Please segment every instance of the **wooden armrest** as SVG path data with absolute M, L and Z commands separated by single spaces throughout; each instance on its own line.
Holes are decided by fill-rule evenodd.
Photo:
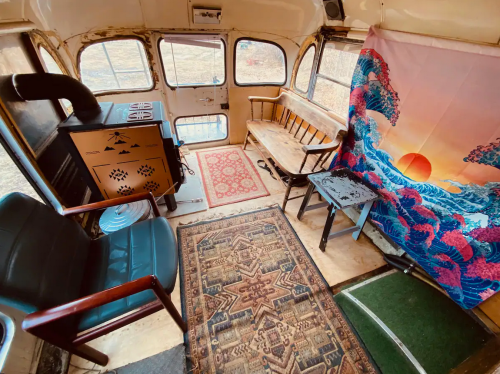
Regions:
M 161 217 L 160 212 L 158 206 L 154 197 L 151 192 L 143 192 L 136 194 L 102 201 L 90 204 L 64 209 L 61 214 L 64 216 L 71 216 L 83 213 L 100 209 L 107 208 L 119 205 L 126 204 L 147 199 L 150 203 L 154 213 L 155 217 Z
M 249 96 L 248 98 L 250 102 L 259 102 L 276 103 L 279 99 L 280 97 L 273 98 L 254 96 Z
M 313 145 L 304 145 L 301 149 L 307 154 L 318 154 L 332 151 L 336 150 L 339 146 L 341 142 L 337 137 L 337 139 L 329 143 Z
M 73 315 L 81 313 L 86 311 L 138 293 L 148 289 L 152 289 L 158 297 L 158 292 L 164 292 L 162 287 L 156 276 L 152 275 L 143 277 L 103 291 L 102 291 L 56 307 L 49 309 L 32 313 L 26 316 L 22 324 L 22 330 L 29 331 Z

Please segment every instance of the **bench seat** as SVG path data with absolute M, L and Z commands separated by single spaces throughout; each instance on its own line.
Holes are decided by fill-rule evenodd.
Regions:
M 245 150 L 248 142 L 255 146 L 276 179 L 280 180 L 286 188 L 282 209 L 285 210 L 286 202 L 301 196 L 289 197 L 291 189 L 299 181 L 305 180 L 308 175 L 322 171 L 323 165 L 340 145 L 343 137 L 347 132 L 346 126 L 337 121 L 332 113 L 322 109 L 309 101 L 289 91 L 285 91 L 275 98 L 249 96 L 252 118 L 247 123 L 247 133 L 243 149 Z M 275 168 L 268 160 L 266 155 L 254 143 L 252 136 L 267 152 L 277 165 L 288 177 L 287 181 L 282 180 Z M 270 120 L 264 118 L 264 104 L 272 104 Z M 259 111 L 260 108 L 260 120 L 254 116 Z M 261 107 L 254 111 L 254 103 Z M 318 144 L 312 144 L 317 139 Z
M 292 177 L 304 177 L 314 172 L 313 169 L 318 159 L 319 155 L 312 155 L 308 157 L 302 171 L 299 170 L 304 157 L 303 145 L 298 138 L 294 138 L 293 133 L 289 133 L 283 126 L 276 122 L 257 120 L 251 121 L 250 119 L 247 123 L 247 128 L 257 140 L 266 150 L 272 157 L 275 162 L 282 170 L 286 170 Z M 316 167 L 316 172 L 322 171 Z

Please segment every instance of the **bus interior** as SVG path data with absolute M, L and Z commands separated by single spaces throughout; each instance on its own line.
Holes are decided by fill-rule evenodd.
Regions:
M 479 374 L 500 372 L 500 151 L 500 3 L 496 0 L 105 0 L 0 0 L 0 372 L 7 374 L 162 373 L 283 373 Z

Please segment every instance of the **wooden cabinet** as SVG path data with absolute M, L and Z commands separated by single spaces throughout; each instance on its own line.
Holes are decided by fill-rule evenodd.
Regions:
M 161 132 L 158 124 L 93 130 L 78 132 L 71 132 L 70 136 L 78 151 L 104 198 L 109 199 L 122 196 L 127 196 L 135 193 L 151 191 L 155 196 L 160 196 L 173 185 L 173 182 L 163 146 Z M 175 192 L 173 188 L 168 194 L 172 194 Z

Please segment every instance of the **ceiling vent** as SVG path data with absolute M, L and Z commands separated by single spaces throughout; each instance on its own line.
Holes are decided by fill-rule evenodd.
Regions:
M 222 13 L 220 8 L 207 8 L 193 7 L 193 24 L 220 24 Z
M 323 2 L 328 19 L 329 20 L 344 20 L 345 17 L 342 2 L 341 0 L 324 0 Z

